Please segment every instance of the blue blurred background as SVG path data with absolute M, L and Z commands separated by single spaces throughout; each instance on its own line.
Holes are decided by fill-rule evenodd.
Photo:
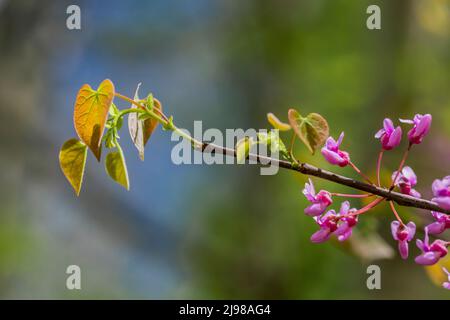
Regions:
M 105 78 L 112 79 L 118 92 L 132 96 L 138 83 L 142 82 L 141 95 L 152 92 L 179 126 L 192 130 L 194 120 L 203 120 L 203 128 L 266 128 L 265 114 L 272 111 L 285 120 L 288 107 L 297 107 L 302 113 L 319 112 L 328 119 L 333 137 L 346 130 L 345 149 L 351 152 L 353 160 L 367 173 L 373 176 L 379 144 L 373 137 L 385 117 L 410 118 L 416 113 L 431 113 L 434 117 L 432 131 L 423 144 L 416 147 L 409 163 L 419 176 L 418 190 L 426 197 L 431 197 L 430 182 L 450 173 L 450 0 L 350 1 L 346 0 L 162 1 L 21 1 L 0 0 L 0 112 L 1 116 L 0 263 L 0 298 L 123 298 L 276 298 L 298 299 L 349 298 L 448 298 L 448 292 L 433 284 L 433 271 L 399 259 L 388 228 L 393 216 L 385 206 L 362 218 L 354 239 L 346 244 L 312 245 L 308 239 L 316 227 L 303 213 L 306 202 L 301 193 L 306 177 L 283 171 L 275 176 L 261 176 L 256 166 L 173 165 L 169 156 L 174 145 L 168 132 L 158 130 L 147 145 L 145 162 L 140 161 L 125 129 L 122 136 L 132 188 L 128 193 L 108 178 L 102 164 L 89 157 L 82 193 L 77 199 L 58 167 L 58 152 L 62 142 L 75 135 L 72 119 L 73 106 L 77 91 L 85 82 L 95 87 Z M 382 290 L 369 291 L 366 286 L 366 266 L 375 263 L 382 267 Z M 82 290 L 66 290 L 66 267 L 74 263 L 82 267 Z M 353 177 L 351 170 L 329 167 L 319 155 L 311 156 L 299 144 L 295 152 L 300 159 Z M 366 29 L 366 7 L 378 3 L 382 13 L 382 30 Z M 82 30 L 66 29 L 66 7 L 75 3 L 81 7 Z M 400 208 L 400 213 L 421 225 L 429 219 L 426 212 Z M 398 151 L 385 157 L 385 180 L 396 167 L 402 154 Z M 351 192 L 346 188 L 315 180 L 316 186 L 336 192 Z

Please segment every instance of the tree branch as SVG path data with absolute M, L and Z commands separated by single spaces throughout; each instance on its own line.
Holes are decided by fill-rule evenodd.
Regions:
M 282 168 L 299 172 L 303 174 L 313 176 L 327 180 L 359 190 L 383 197 L 384 199 L 396 202 L 398 205 L 417 208 L 450 214 L 450 210 L 447 210 L 440 207 L 435 203 L 428 200 L 416 198 L 411 196 L 392 191 L 388 189 L 379 187 L 366 183 L 325 170 L 316 167 L 306 163 L 300 163 L 295 165 L 288 161 L 272 158 L 265 156 L 253 154 L 249 154 L 248 159 L 256 162 L 260 164 L 266 164 L 277 165 Z M 213 144 L 204 143 L 200 146 L 193 146 L 197 151 L 222 154 L 236 157 L 236 150 L 234 149 L 224 147 Z

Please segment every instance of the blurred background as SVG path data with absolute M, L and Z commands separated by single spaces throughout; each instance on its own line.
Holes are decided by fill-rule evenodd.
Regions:
M 105 78 L 112 78 L 118 92 L 131 96 L 140 81 L 142 96 L 152 91 L 180 127 L 191 129 L 195 120 L 203 120 L 203 128 L 267 128 L 265 113 L 273 112 L 285 121 L 288 107 L 296 107 L 301 113 L 318 112 L 328 119 L 333 137 L 345 130 L 344 149 L 350 151 L 354 162 L 366 173 L 373 176 L 380 143 L 373 138 L 384 117 L 410 118 L 416 113 L 431 113 L 434 118 L 431 132 L 423 144 L 414 148 L 409 162 L 419 177 L 418 189 L 426 199 L 431 196 L 431 181 L 450 174 L 450 0 L 350 1 L 346 0 L 162 1 L 50 1 L 0 0 L 0 165 L 0 298 L 86 299 L 91 298 L 181 298 L 312 299 L 449 298 L 449 293 L 438 286 L 442 272 L 435 268 L 427 270 L 399 257 L 388 226 L 394 217 L 386 205 L 361 218 L 357 233 L 344 245 L 332 242 L 315 246 L 308 239 L 317 226 L 302 213 L 307 203 L 301 193 L 306 177 L 282 170 L 275 176 L 260 176 L 258 166 L 173 165 L 170 156 L 173 145 L 168 132 L 158 130 L 147 145 L 145 162 L 140 161 L 125 127 L 122 136 L 132 188 L 128 193 L 106 176 L 103 165 L 89 155 L 81 197 L 77 198 L 59 168 L 58 151 L 64 141 L 76 135 L 71 117 L 77 91 L 85 82 L 95 87 Z M 330 168 L 320 155 L 312 156 L 298 143 L 295 152 L 301 160 L 356 178 L 351 169 Z M 72 264 L 81 266 L 82 290 L 66 290 L 66 267 Z M 366 29 L 366 8 L 372 3 L 381 7 L 382 30 Z M 382 290 L 368 291 L 366 269 L 371 263 L 381 266 Z M 81 30 L 66 29 L 66 7 L 74 3 L 81 7 Z M 400 215 L 421 225 L 430 219 L 428 212 L 399 208 Z M 399 150 L 385 155 L 385 182 L 397 166 L 403 152 Z M 316 187 L 336 192 L 352 192 L 345 187 L 314 179 Z M 411 255 L 415 257 L 419 250 L 411 243 Z

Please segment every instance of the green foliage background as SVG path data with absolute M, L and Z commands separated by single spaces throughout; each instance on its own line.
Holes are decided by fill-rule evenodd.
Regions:
M 148 146 L 144 165 L 126 156 L 132 188 L 127 194 L 107 179 L 101 166 L 95 166 L 92 158 L 88 159 L 85 189 L 77 200 L 59 171 L 56 155 L 63 140 L 73 135 L 71 114 L 76 93 L 83 82 L 95 84 L 109 76 L 121 92 L 131 95 L 139 81 L 159 98 L 181 127 L 191 128 L 194 120 L 203 120 L 203 128 L 267 128 L 265 113 L 272 112 L 286 121 L 288 107 L 295 107 L 303 114 L 318 112 L 328 119 L 333 137 L 345 130 L 344 146 L 361 169 L 373 176 L 379 144 L 373 137 L 385 117 L 408 118 L 419 112 L 433 114 L 433 128 L 423 144 L 414 149 L 410 163 L 419 177 L 418 191 L 429 198 L 431 181 L 450 173 L 450 41 L 450 2 L 445 0 L 354 1 L 342 0 L 294 1 L 200 1 L 189 5 L 181 1 L 121 2 L 80 3 L 84 19 L 82 31 L 70 31 L 65 28 L 65 1 L 0 1 L 0 117 L 2 180 L 0 196 L 0 298 L 288 298 L 292 299 L 393 298 L 448 298 L 448 293 L 431 283 L 422 267 L 398 259 L 368 261 L 333 243 L 314 245 L 308 241 L 316 226 L 302 213 L 306 203 L 300 192 L 307 178 L 282 170 L 277 176 L 260 176 L 257 166 L 177 166 L 170 164 L 170 136 L 158 132 Z M 376 232 L 391 246 L 395 246 L 388 231 L 392 215 L 386 206 L 362 220 L 360 230 L 367 235 Z M 65 289 L 65 267 L 79 263 L 85 276 L 81 292 L 70 292 Z M 366 267 L 373 262 L 382 267 L 382 291 L 369 291 L 366 287 Z M 382 11 L 382 30 L 370 31 L 365 27 L 367 5 L 379 4 Z M 296 152 L 302 160 L 351 176 L 350 170 L 329 167 L 319 155 L 311 156 L 299 143 Z M 385 156 L 386 180 L 402 156 L 399 150 Z M 425 212 L 401 209 L 399 213 L 420 223 L 428 219 Z M 345 188 L 316 180 L 317 187 L 337 192 L 350 192 Z M 130 141 L 125 154 L 135 154 Z

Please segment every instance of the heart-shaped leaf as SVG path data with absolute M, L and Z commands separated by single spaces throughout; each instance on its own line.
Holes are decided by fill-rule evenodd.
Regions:
M 87 146 L 82 142 L 74 138 L 72 138 L 65 142 L 61 148 L 59 155 L 60 166 L 65 176 L 74 189 L 77 196 L 79 195 L 83 179 L 84 172 L 87 155 Z
M 306 146 L 310 151 L 313 154 L 318 147 L 322 146 L 329 135 L 329 127 L 327 122 L 320 114 L 314 113 L 310 113 L 307 117 L 303 117 L 294 109 L 290 109 L 288 112 L 288 116 L 289 122 L 296 134 Z
M 268 121 L 274 128 L 279 130 L 282 131 L 287 131 L 291 129 L 291 127 L 289 124 L 285 123 L 280 120 L 272 113 L 268 113 L 267 116 Z
M 91 88 L 88 84 L 84 84 L 79 91 L 76 100 L 74 110 L 74 123 L 75 129 L 81 141 L 85 143 L 93 153 L 98 160 L 100 160 L 101 152 L 101 141 L 108 113 L 114 97 L 115 91 L 113 83 L 108 78 L 101 83 L 96 91 Z
M 145 119 L 140 119 L 137 113 L 129 113 L 128 120 L 129 132 L 132 140 L 139 153 L 140 159 L 144 162 L 144 148 L 153 131 L 154 131 L 158 124 L 158 121 L 150 117 L 146 117 Z M 134 101 L 140 101 L 138 91 L 140 87 L 141 83 L 139 83 L 134 96 Z M 161 110 L 161 105 L 157 101 L 153 103 L 153 110 L 156 108 Z M 137 108 L 137 106 L 132 103 L 131 108 Z
M 128 190 L 129 190 L 129 181 L 127 169 L 125 161 L 122 152 L 116 151 L 109 153 L 106 157 L 105 163 L 105 167 L 106 171 L 111 178 L 118 183 Z

